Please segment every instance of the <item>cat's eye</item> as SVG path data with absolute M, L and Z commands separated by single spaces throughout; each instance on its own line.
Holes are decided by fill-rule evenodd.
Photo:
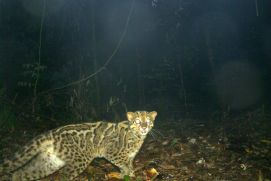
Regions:
M 101 121 L 94 123 L 88 123 L 76 124 L 60 127 L 49 132 L 38 136 L 32 141 L 20 152 L 15 153 L 15 159 L 7 159 L 3 164 L 0 160 L 0 181 L 5 177 L 6 179 L 6 173 L 17 180 L 39 180 L 43 177 L 49 176 L 52 172 L 62 172 L 62 167 L 69 168 L 63 170 L 63 174 L 70 180 L 78 176 L 95 157 L 101 157 L 108 158 L 108 161 L 112 163 L 117 163 L 117 167 L 124 172 L 125 175 L 134 176 L 134 169 L 131 167 L 135 157 L 139 151 L 147 135 L 151 130 L 154 119 L 157 113 L 155 112 L 137 111 L 139 112 L 127 112 L 127 120 L 117 123 L 113 122 Z M 92 148 L 85 150 L 90 144 Z M 69 167 L 71 167 L 75 169 L 70 172 Z M 148 114 L 154 114 L 153 118 Z M 44 154 L 47 159 L 43 159 Z M 38 165 L 36 168 L 32 165 Z M 63 152 L 60 150 L 68 150 Z M 127 168 L 127 160 L 129 164 Z M 20 178 L 16 177 L 20 174 Z
M 140 120 L 138 119 L 136 119 L 135 122 L 136 124 L 140 124 Z

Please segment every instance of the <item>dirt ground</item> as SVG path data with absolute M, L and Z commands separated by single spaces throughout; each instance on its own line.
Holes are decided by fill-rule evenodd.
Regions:
M 215 124 L 211 121 L 202 123 L 196 120 L 175 120 L 158 122 L 151 134 L 149 134 L 142 148 L 136 158 L 134 163 L 137 177 L 133 178 L 126 177 L 120 180 L 131 181 L 157 181 L 161 180 L 174 181 L 271 181 L 271 141 L 267 134 L 262 134 L 263 129 L 258 130 L 256 125 L 249 125 L 246 117 L 232 120 L 230 126 L 223 124 Z M 85 172 L 76 180 L 92 181 L 112 180 L 117 180 L 115 172 L 119 170 L 104 159 L 95 159 Z M 5 155 L 11 152 L 11 150 L 24 144 L 31 134 L 22 130 L 19 135 L 18 132 L 14 135 L 12 133 L 2 139 L 1 143 L 2 149 L 1 154 Z M 58 180 L 58 175 L 56 174 L 49 178 L 43 180 Z M 17 140 L 15 145 L 12 140 Z M 247 122 L 243 123 L 244 119 Z
M 200 124 L 185 130 L 179 129 L 182 126 L 175 122 L 175 126 L 160 126 L 164 128 L 157 130 L 155 136 L 149 136 L 140 152 L 136 158 L 134 164 L 137 171 L 137 181 L 157 181 L 161 180 L 176 181 L 269 181 L 271 178 L 271 144 L 270 140 L 266 140 L 262 139 L 259 143 L 248 145 L 245 143 L 231 143 L 229 138 L 224 135 L 222 129 L 211 130 L 204 125 Z M 99 164 L 95 161 L 94 167 L 100 171 L 95 172 L 100 174 L 100 176 L 111 171 L 116 171 L 105 162 L 102 159 Z M 151 173 L 151 169 L 157 170 L 157 174 Z M 104 177 L 94 177 L 96 180 L 100 180 Z M 104 165 L 102 168 L 96 165 Z M 116 179 L 108 179 L 112 180 Z M 134 179 L 126 179 L 130 180 Z

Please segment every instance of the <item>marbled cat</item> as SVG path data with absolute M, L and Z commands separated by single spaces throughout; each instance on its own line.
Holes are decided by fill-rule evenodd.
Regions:
M 0 164 L 0 180 L 2 181 L 6 179 L 10 181 L 26 181 L 39 180 L 48 176 L 56 172 L 58 172 L 63 180 L 70 181 L 75 180 L 78 175 L 84 171 L 94 158 L 103 157 L 118 167 L 119 167 L 121 176 L 127 175 L 134 176 L 133 161 L 140 149 L 149 131 L 152 129 L 157 112 L 137 111 L 135 112 L 127 112 L 127 116 L 128 120 L 117 123 L 113 123 L 102 121 L 94 123 L 90 123 L 74 124 L 61 127 L 40 135 L 33 139 L 11 158 L 4 160 L 2 164 Z

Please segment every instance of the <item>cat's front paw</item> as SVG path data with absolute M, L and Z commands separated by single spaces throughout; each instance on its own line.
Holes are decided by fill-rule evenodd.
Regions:
M 121 170 L 121 173 L 120 174 L 122 178 L 126 177 L 124 176 L 135 177 L 135 174 L 133 170 L 131 169 L 127 169 L 129 168 Z
M 130 171 L 129 173 L 121 173 L 122 178 L 126 177 L 124 176 L 135 177 L 135 175 L 134 171 Z
M 135 177 L 135 175 L 134 171 L 131 171 L 129 175 L 131 177 Z

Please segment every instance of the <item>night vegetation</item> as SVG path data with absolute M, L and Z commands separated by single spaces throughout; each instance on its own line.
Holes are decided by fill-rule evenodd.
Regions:
M 249 1 L 231 0 L 224 1 L 200 0 L 109 0 L 0 0 L 0 152 L 3 157 L 18 149 L 30 139 L 42 132 L 67 124 L 105 120 L 116 122 L 125 119 L 126 111 L 143 110 L 156 110 L 158 115 L 153 137 L 149 136 L 135 164 L 138 169 L 138 180 L 247 180 L 267 181 L 271 179 L 271 98 L 270 94 L 271 76 L 271 3 L 267 0 L 253 0 Z M 96 160 L 83 176 L 90 175 L 97 180 L 104 178 L 104 174 L 116 169 L 103 160 Z M 153 168 L 158 171 L 159 177 L 147 171 Z M 123 180 L 131 180 L 128 176 Z

